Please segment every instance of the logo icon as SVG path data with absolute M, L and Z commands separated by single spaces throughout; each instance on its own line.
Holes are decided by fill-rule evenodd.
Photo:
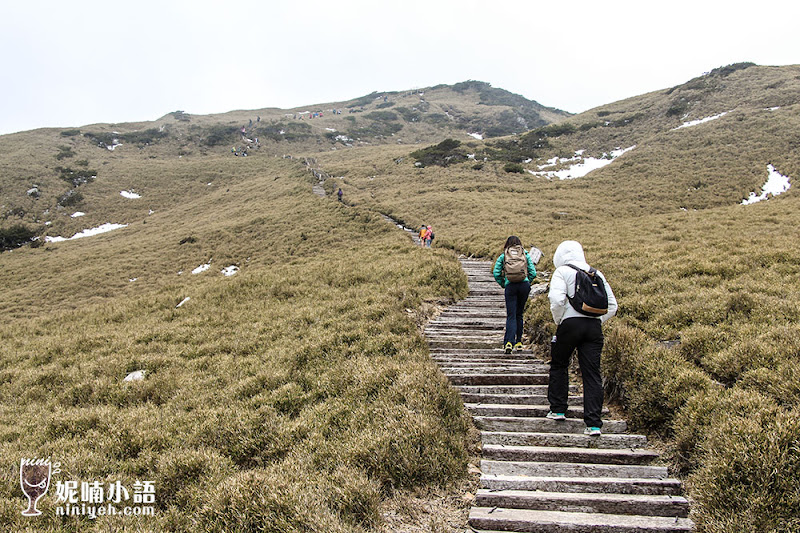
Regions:
M 30 459 L 22 458 L 20 464 L 20 482 L 23 493 L 27 496 L 29 503 L 28 508 L 22 511 L 22 516 L 37 516 L 43 514 L 35 507 L 38 501 L 47 491 L 49 487 L 52 470 L 50 459 Z

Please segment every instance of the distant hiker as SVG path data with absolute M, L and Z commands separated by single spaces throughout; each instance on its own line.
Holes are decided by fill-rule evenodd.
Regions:
M 261 118 L 259 117 L 261 116 L 257 116 L 257 123 L 260 123 Z
M 244 125 L 241 129 L 241 132 L 243 135 L 246 134 L 246 128 Z
M 425 246 L 426 247 L 430 248 L 433 238 L 433 231 L 431 226 L 429 225 L 426 229 L 423 239 Z
M 617 301 L 603 274 L 590 266 L 586 261 L 582 245 L 576 241 L 564 241 L 556 249 L 553 262 L 556 269 L 552 275 L 548 297 L 553 318 L 557 327 L 556 335 L 552 338 L 548 393 L 550 411 L 546 417 L 555 420 L 564 420 L 568 405 L 569 376 L 568 369 L 573 351 L 577 348 L 579 364 L 583 382 L 585 435 L 600 436 L 602 424 L 601 413 L 603 405 L 603 390 L 601 372 L 601 354 L 604 342 L 601 324 L 615 315 L 617 310 Z
M 338 190 L 337 195 L 339 203 L 340 202 L 342 202 L 343 195 L 343 191 L 341 187 Z
M 425 235 L 427 231 L 427 227 L 424 223 L 421 227 L 419 234 L 420 243 L 420 247 L 425 245 Z
M 249 122 L 248 127 L 251 127 L 253 123 L 252 119 L 249 119 Z
M 506 325 L 504 339 L 504 349 L 506 354 L 510 354 L 514 350 L 522 350 L 523 322 L 523 314 L 526 303 L 531 290 L 531 282 L 537 275 L 534 265 L 528 253 L 524 248 L 519 237 L 511 235 L 504 244 L 504 251 L 496 260 L 493 270 L 494 278 L 505 291 L 506 316 Z

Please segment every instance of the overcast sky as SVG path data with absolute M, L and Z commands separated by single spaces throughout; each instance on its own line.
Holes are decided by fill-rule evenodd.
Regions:
M 745 60 L 764 65 L 800 64 L 800 45 L 796 29 L 800 8 L 797 0 L 637 2 L 504 0 L 409 0 L 392 2 L 351 0 L 173 1 L 92 2 L 81 0 L 3 2 L 0 13 L 0 134 L 42 127 L 75 127 L 93 123 L 153 120 L 174 110 L 203 114 L 268 107 L 285 108 L 351 99 L 375 91 L 400 90 L 470 80 L 485 81 L 546 105 L 575 112 L 681 83 L 716 67 Z

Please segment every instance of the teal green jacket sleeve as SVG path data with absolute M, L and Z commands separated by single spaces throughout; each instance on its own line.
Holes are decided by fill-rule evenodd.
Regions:
M 501 254 L 496 261 L 493 270 L 493 274 L 495 279 L 500 286 L 504 288 L 506 284 L 506 280 L 503 274 L 504 254 Z
M 526 278 L 529 282 L 536 278 L 537 274 L 535 267 L 532 261 L 528 252 L 526 250 L 525 255 L 527 260 L 528 274 L 527 278 Z

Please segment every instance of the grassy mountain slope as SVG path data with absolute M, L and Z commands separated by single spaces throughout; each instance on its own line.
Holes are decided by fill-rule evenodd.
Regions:
M 796 288 L 800 251 L 793 229 L 800 221 L 796 179 L 800 172 L 800 68 L 740 65 L 714 70 L 679 86 L 617 102 L 571 117 L 477 82 L 395 93 L 375 93 L 355 100 L 292 110 L 264 109 L 204 117 L 173 113 L 152 123 L 84 126 L 77 130 L 41 130 L 0 137 L 0 190 L 4 231 L 20 223 L 40 236 L 64 236 L 108 222 L 129 224 L 106 235 L 3 252 L 0 335 L 6 347 L 0 368 L 3 428 L 0 444 L 7 457 L 53 455 L 66 462 L 66 477 L 89 480 L 125 476 L 155 479 L 163 497 L 156 521 L 130 521 L 131 526 L 154 531 L 247 531 L 267 522 L 280 531 L 366 531 L 380 528 L 378 507 L 393 489 L 444 485 L 464 474 L 468 438 L 459 402 L 430 363 L 413 321 L 428 314 L 430 303 L 464 294 L 465 283 L 450 251 L 494 258 L 510 233 L 545 250 L 544 271 L 559 241 L 575 237 L 585 245 L 589 261 L 606 272 L 621 304 L 618 318 L 608 324 L 604 365 L 609 393 L 622 401 L 634 426 L 665 438 L 675 466 L 686 475 L 700 531 L 791 531 L 796 529 L 800 399 L 800 295 Z M 342 186 L 349 208 L 310 195 L 310 174 L 283 153 L 314 157 L 331 176 L 325 188 Z M 373 212 L 389 213 L 408 225 L 433 224 L 437 236 L 433 255 L 412 247 Z M 564 180 L 531 172 L 556 171 L 633 145 L 633 149 L 583 178 Z M 792 179 L 789 192 L 754 205 L 738 205 L 767 180 L 767 163 Z M 539 342 L 552 333 L 547 302 L 539 298 L 527 310 L 528 335 Z M 18 483 L 11 478 L 0 491 L 2 519 L 22 528 Z M 49 530 L 105 530 L 118 522 L 52 521 Z M 149 374 L 144 383 L 122 384 L 124 374 L 143 367 Z M 499 134 L 505 126 L 518 135 L 480 141 L 466 133 Z M 220 268 L 235 264 L 242 270 L 232 278 L 223 278 Z M 233 157 L 231 146 L 250 146 L 247 157 Z M 725 113 L 714 120 L 679 129 L 683 123 Z M 305 110 L 325 114 L 312 120 L 294 118 Z M 210 261 L 210 270 L 194 276 L 190 270 Z M 133 190 L 142 197 L 128 200 L 119 193 Z M 456 141 L 418 152 L 451 136 Z
M 327 203 L 311 195 L 307 172 L 299 162 L 269 157 L 225 158 L 210 156 L 201 161 L 132 161 L 130 166 L 146 176 L 133 184 L 155 203 L 164 202 L 155 214 L 129 218 L 129 226 L 103 235 L 4 252 L 0 299 L 4 320 L 0 332 L 4 347 L 0 367 L 0 448 L 6 457 L 54 457 L 63 469 L 55 479 L 109 483 L 120 478 L 128 487 L 137 479 L 155 480 L 157 517 L 58 518 L 53 497 L 40 503 L 39 531 L 101 531 L 123 527 L 144 531 L 251 531 L 257 526 L 260 531 L 366 531 L 380 526 L 380 502 L 395 489 L 445 485 L 465 473 L 467 423 L 458 397 L 430 360 L 414 319 L 430 301 L 464 295 L 467 283 L 449 254 L 423 252 L 374 214 Z M 31 520 L 20 515 L 19 474 L 6 477 L 0 487 L 0 521 L 13 530 L 25 530 Z M 180 176 L 205 176 L 234 160 L 236 169 L 196 195 Z M 147 372 L 144 381 L 127 383 L 121 380 L 135 369 Z M 227 279 L 219 271 L 234 263 L 241 269 Z M 209 261 L 212 268 L 196 275 L 189 271 Z
M 681 86 L 610 104 L 514 139 L 489 142 L 470 141 L 448 149 L 440 160 L 445 166 L 415 164 L 416 157 L 398 147 L 321 155 L 320 162 L 342 184 L 350 201 L 391 213 L 408 225 L 433 224 L 439 245 L 483 257 L 497 257 L 508 234 L 519 235 L 526 245 L 539 245 L 549 258 L 560 241 L 574 238 L 585 244 L 588 260 L 606 273 L 620 300 L 619 317 L 608 324 L 604 371 L 610 392 L 622 400 L 634 425 L 666 437 L 676 467 L 688 475 L 689 492 L 696 502 L 694 518 L 702 531 L 790 531 L 797 528 L 798 426 L 800 411 L 800 294 L 795 283 L 800 273 L 800 244 L 794 230 L 800 222 L 796 179 L 800 172 L 800 121 L 800 67 L 752 67 L 717 70 Z M 504 170 L 509 162 L 534 171 L 555 156 L 569 158 L 581 149 L 585 158 L 636 145 L 633 150 L 582 178 L 566 180 Z M 790 178 L 791 190 L 755 205 L 739 205 L 742 199 L 765 184 L 769 162 Z M 529 334 L 543 342 L 553 333 L 546 299 L 538 299 L 528 309 Z M 684 122 L 725 112 L 722 118 L 673 131 Z M 669 110 L 684 101 L 690 103 L 677 114 Z M 559 169 L 579 162 L 570 160 L 552 168 Z M 552 269 L 548 258 L 541 268 Z

